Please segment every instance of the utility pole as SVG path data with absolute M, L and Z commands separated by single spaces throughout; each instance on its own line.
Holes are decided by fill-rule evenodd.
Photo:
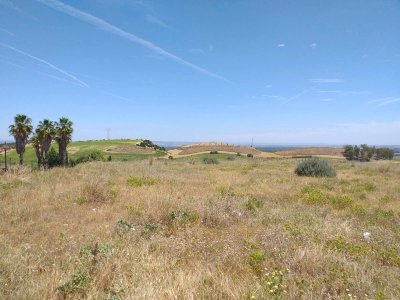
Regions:
M 106 129 L 107 133 L 107 140 L 110 140 L 110 134 L 111 128 L 108 128 Z

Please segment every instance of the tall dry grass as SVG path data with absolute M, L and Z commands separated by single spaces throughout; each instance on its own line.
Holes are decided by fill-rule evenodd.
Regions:
M 22 171 L 3 174 L 0 178 L 0 298 L 6 299 L 300 299 L 400 299 L 400 235 L 399 226 L 400 164 L 393 162 L 379 162 L 354 164 L 343 161 L 332 161 L 339 177 L 330 179 L 296 177 L 293 171 L 298 160 L 242 159 L 225 160 L 216 165 L 205 165 L 198 159 L 140 161 L 131 163 L 103 162 L 83 164 L 71 169 L 58 169 L 33 173 Z M 371 232 L 371 242 L 363 241 L 362 233 Z

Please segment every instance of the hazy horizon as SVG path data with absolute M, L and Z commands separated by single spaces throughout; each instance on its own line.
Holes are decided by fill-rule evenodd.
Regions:
M 340 145 L 349 144 L 400 145 L 400 53 L 400 1 L 338 1 L 322 3 L 318 0 L 302 1 L 222 1 L 100 0 L 75 1 L 41 0 L 0 0 L 0 97 L 2 104 L 0 112 L 0 139 L 9 141 L 8 128 L 16 114 L 25 114 L 32 118 L 34 127 L 45 118 L 56 120 L 63 115 L 74 122 L 74 140 L 106 139 L 108 127 L 112 138 L 143 138 L 162 141 L 192 140 L 240 143 L 283 144 L 317 144 Z

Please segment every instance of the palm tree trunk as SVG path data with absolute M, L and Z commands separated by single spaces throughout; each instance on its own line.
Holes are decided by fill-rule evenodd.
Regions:
M 67 166 L 66 165 L 67 160 L 67 156 L 66 143 L 62 141 L 60 141 L 59 144 L 59 150 L 60 162 L 63 167 Z
M 23 166 L 24 162 L 24 154 L 22 151 L 19 155 L 19 165 L 22 166 Z
M 37 162 L 38 168 L 40 171 L 41 167 L 41 153 L 39 148 L 35 148 L 35 152 L 37 157 Z
M 49 169 L 48 153 L 48 152 L 49 151 L 45 151 L 44 161 L 45 167 L 45 169 Z

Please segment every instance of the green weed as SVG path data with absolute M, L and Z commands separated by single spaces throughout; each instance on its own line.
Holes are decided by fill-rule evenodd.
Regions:
M 365 245 L 355 245 L 351 243 L 346 241 L 345 238 L 340 236 L 341 237 L 334 238 L 329 240 L 325 243 L 325 247 L 328 249 L 344 253 L 348 255 L 356 257 L 361 256 L 363 256 L 367 254 L 371 251 L 370 247 Z
M 157 184 L 157 180 L 147 177 L 131 177 L 127 180 L 127 184 L 132 187 L 133 187 L 152 186 L 156 184 Z
M 177 210 L 179 211 L 172 211 L 169 215 L 170 220 L 171 222 L 175 222 L 182 223 L 182 224 L 195 222 L 199 219 L 199 215 L 197 213 L 193 213 L 184 211 Z
M 246 257 L 247 262 L 253 270 L 255 273 L 260 274 L 263 270 L 263 263 L 265 262 L 266 258 L 264 252 L 260 251 L 256 251 L 254 252 L 253 252 Z
M 154 224 L 145 224 L 143 230 L 144 233 L 151 233 L 157 230 L 158 226 Z
M 121 235 L 122 234 L 126 233 L 130 230 L 134 229 L 133 224 L 132 224 L 128 222 L 123 220 L 119 220 L 116 225 L 116 227 L 117 233 Z
M 400 267 L 400 256 L 396 248 L 392 248 L 379 253 L 378 254 L 378 260 L 380 260 L 382 264 L 392 266 Z
M 72 276 L 72 279 L 62 285 L 58 286 L 57 290 L 64 293 L 70 293 L 81 292 L 90 284 L 91 280 L 90 276 L 86 273 L 80 271 Z
M 253 212 L 258 210 L 258 209 L 262 208 L 264 203 L 263 202 L 261 199 L 255 197 L 251 197 L 244 205 L 247 210 L 249 211 L 253 211 Z

